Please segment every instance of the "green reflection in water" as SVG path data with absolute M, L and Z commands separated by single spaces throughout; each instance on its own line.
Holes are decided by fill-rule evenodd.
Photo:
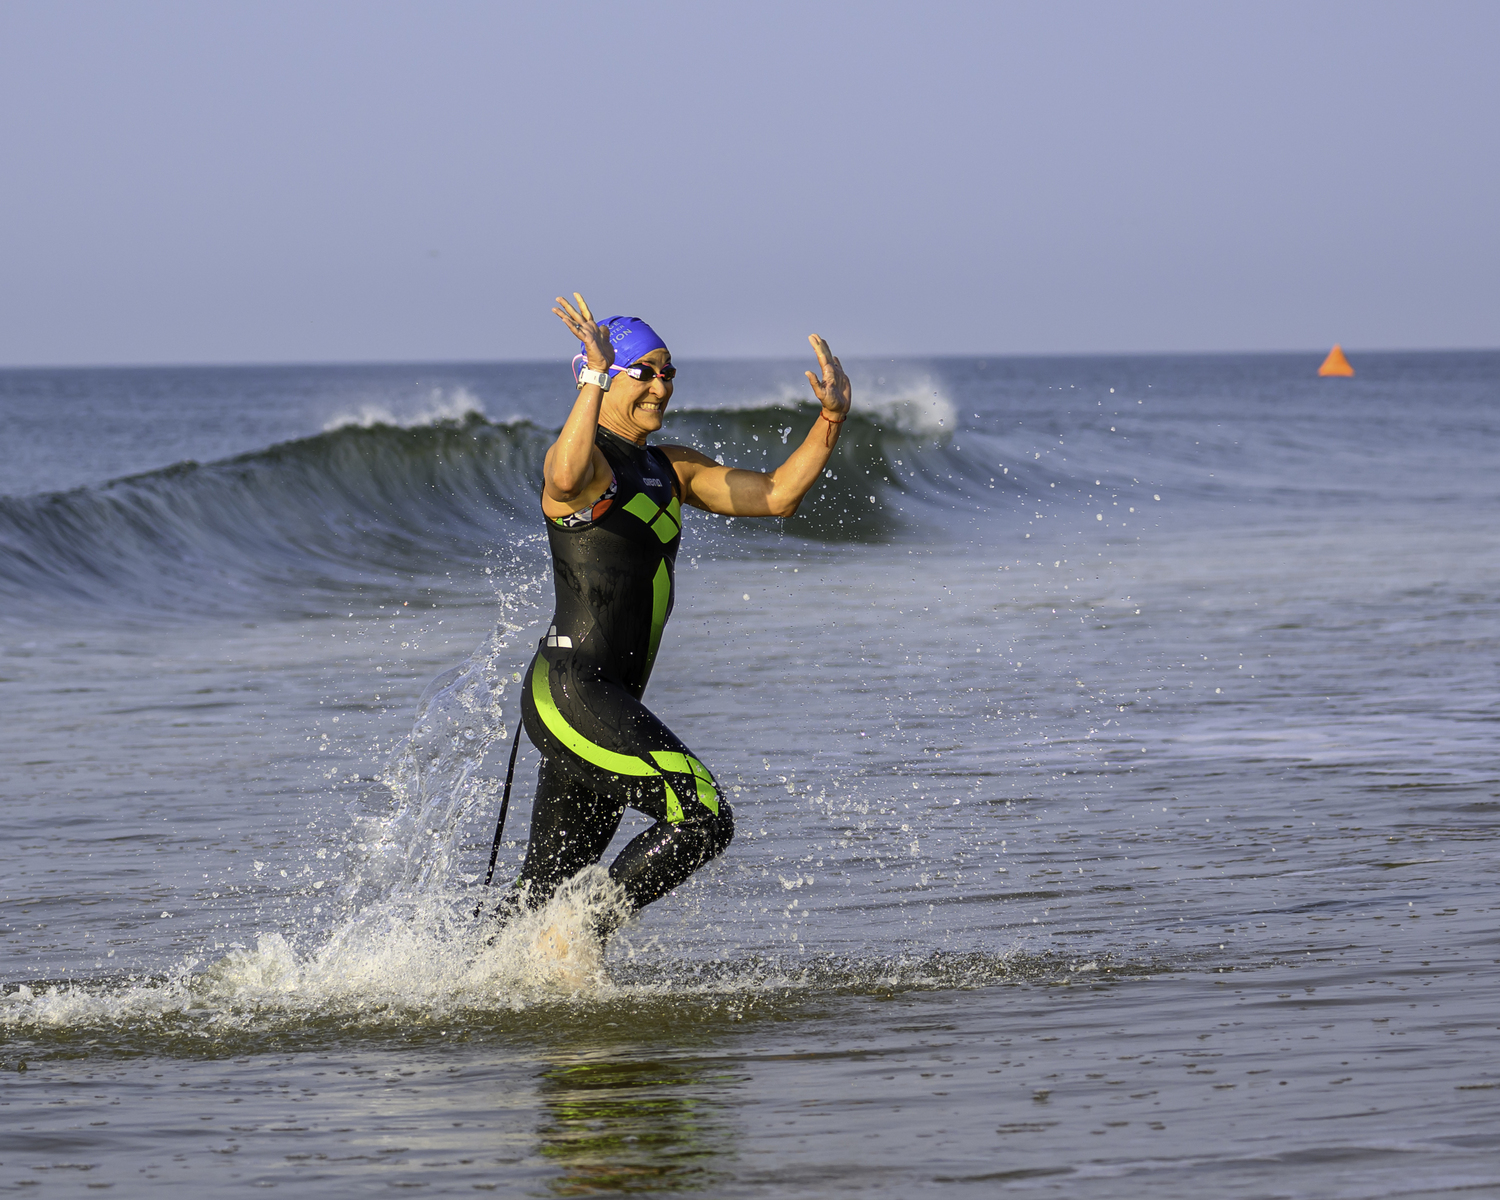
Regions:
M 611 1059 L 560 1064 L 541 1074 L 537 1095 L 547 1117 L 539 1130 L 541 1155 L 559 1165 L 562 1173 L 547 1185 L 554 1194 L 567 1196 L 639 1192 L 685 1192 L 706 1189 L 728 1178 L 722 1168 L 731 1155 L 735 1133 L 728 1123 L 722 1093 L 736 1082 L 719 1064 L 682 1060 L 650 1061 Z

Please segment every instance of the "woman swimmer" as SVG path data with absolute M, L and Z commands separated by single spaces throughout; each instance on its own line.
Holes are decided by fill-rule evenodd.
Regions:
M 554 567 L 557 608 L 523 686 L 522 709 L 526 733 L 543 754 L 523 871 L 499 908 L 502 913 L 539 907 L 568 879 L 603 856 L 628 806 L 644 812 L 656 823 L 629 842 L 608 868 L 633 913 L 676 887 L 728 845 L 734 831 L 730 807 L 705 765 L 641 701 L 675 595 L 674 566 L 680 540 L 682 503 L 727 516 L 792 516 L 828 461 L 853 399 L 850 382 L 822 337 L 810 335 L 822 376 L 805 373 L 823 408 L 801 445 L 772 473 L 727 467 L 686 446 L 647 446 L 647 437 L 661 428 L 676 372 L 666 344 L 644 321 L 628 316 L 596 322 L 581 294 L 575 307 L 560 296 L 554 312 L 582 345 L 574 364 L 579 390 L 573 409 L 545 458 L 542 498 Z M 599 931 L 607 937 L 619 915 Z

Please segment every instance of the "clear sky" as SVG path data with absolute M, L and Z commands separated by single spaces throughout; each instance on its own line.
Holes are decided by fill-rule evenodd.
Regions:
M 1500 2 L 1080 3 L 650 0 L 554 3 L 350 0 L 0 0 L 0 365 L 544 358 L 568 353 L 550 298 L 577 288 L 605 312 L 637 313 L 658 325 L 679 357 L 801 355 L 814 329 L 848 355 L 1327 348 L 1500 346 Z

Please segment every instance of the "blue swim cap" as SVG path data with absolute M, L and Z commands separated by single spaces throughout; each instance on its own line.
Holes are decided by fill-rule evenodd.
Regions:
M 666 344 L 647 323 L 637 317 L 616 315 L 599 324 L 606 329 L 615 352 L 615 362 L 611 372 L 622 371 L 656 349 L 667 349 Z M 574 368 L 575 380 L 587 352 L 587 347 L 580 343 L 580 357 L 575 359 Z

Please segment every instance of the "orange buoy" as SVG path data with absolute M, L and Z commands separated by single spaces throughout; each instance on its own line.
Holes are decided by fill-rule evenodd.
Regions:
M 1354 376 L 1355 372 L 1342 350 L 1340 345 L 1335 344 L 1317 371 L 1319 376 L 1331 376 L 1350 377 Z

